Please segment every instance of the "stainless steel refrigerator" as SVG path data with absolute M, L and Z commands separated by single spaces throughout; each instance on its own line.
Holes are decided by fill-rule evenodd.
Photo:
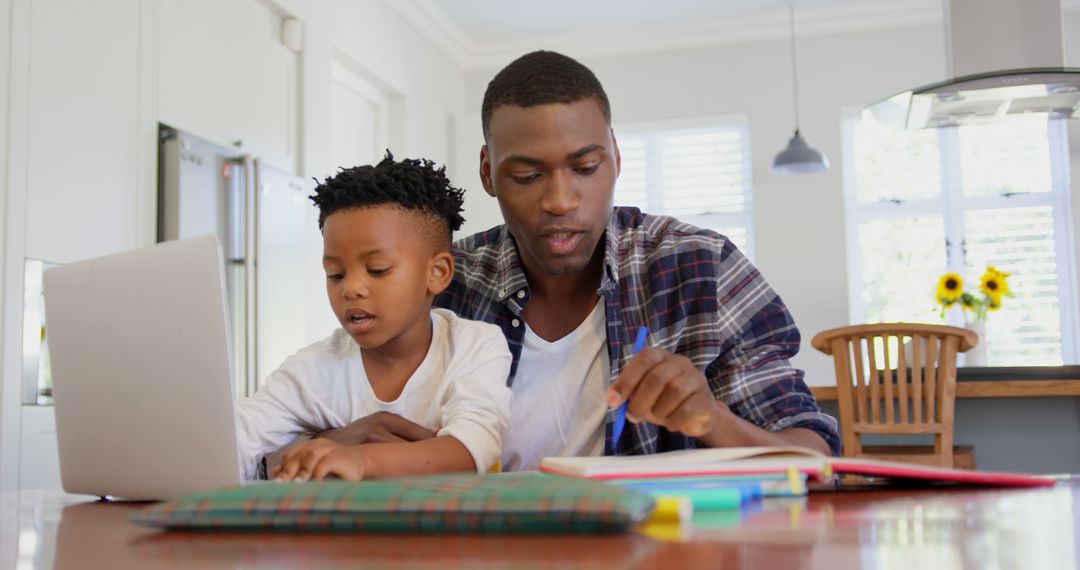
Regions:
M 218 236 L 224 254 L 234 360 L 234 387 L 238 398 L 253 394 L 262 380 L 287 356 L 306 344 L 304 304 L 304 275 L 308 275 L 305 243 L 314 225 L 315 210 L 308 198 L 313 184 L 241 151 L 223 147 L 165 124 L 159 125 L 158 242 L 213 233 Z

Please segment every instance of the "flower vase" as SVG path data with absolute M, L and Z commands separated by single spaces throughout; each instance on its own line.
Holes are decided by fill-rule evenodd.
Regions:
M 965 324 L 965 328 L 977 334 L 979 338 L 979 342 L 972 348 L 961 354 L 963 361 L 963 366 L 968 367 L 972 367 L 989 366 L 988 338 L 986 332 L 985 321 L 970 321 Z

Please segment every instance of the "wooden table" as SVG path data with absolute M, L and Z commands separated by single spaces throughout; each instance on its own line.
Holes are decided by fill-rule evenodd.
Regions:
M 711 527 L 673 527 L 660 539 L 638 534 L 610 536 L 501 536 L 305 534 L 165 532 L 133 525 L 126 520 L 138 505 L 84 502 L 89 498 L 42 492 L 0 495 L 0 568 L 108 568 L 342 568 L 346 567 L 493 568 L 776 568 L 780 569 L 817 568 L 832 570 L 852 568 L 1075 568 L 1080 561 L 1080 480 L 1049 488 L 1026 490 L 918 489 L 878 489 L 842 492 L 817 492 L 800 499 L 770 499 L 740 513 L 720 516 Z
M 984 367 L 958 368 L 956 398 L 1072 397 L 1080 395 L 1080 366 L 1071 365 L 1058 367 Z M 836 386 L 810 388 L 818 401 L 836 401 L 838 396 Z

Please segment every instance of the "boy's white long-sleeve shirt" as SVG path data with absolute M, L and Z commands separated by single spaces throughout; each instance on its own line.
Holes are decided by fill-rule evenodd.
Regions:
M 394 413 L 445 436 L 454 437 L 468 449 L 480 474 L 486 471 L 500 458 L 501 442 L 509 420 L 511 391 L 506 384 L 512 359 L 504 336 L 498 326 L 460 318 L 449 310 L 435 309 L 431 311 L 433 335 L 427 355 L 394 401 L 384 402 L 376 397 L 366 375 L 359 347 L 344 329 L 337 329 L 330 337 L 305 348 L 287 359 L 254 395 L 237 404 L 238 443 L 245 479 L 253 479 L 262 456 L 288 445 L 299 434 L 343 427 L 356 420 L 380 411 Z

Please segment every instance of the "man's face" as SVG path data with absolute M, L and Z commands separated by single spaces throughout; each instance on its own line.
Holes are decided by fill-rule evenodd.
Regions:
M 550 104 L 525 108 L 508 105 L 497 107 L 490 119 L 486 145 L 481 150 L 480 176 L 486 191 L 498 200 L 506 225 L 513 236 L 526 269 L 550 275 L 567 275 L 585 270 L 606 229 L 612 207 L 614 186 L 620 168 L 620 157 L 615 139 L 599 105 L 594 99 L 588 98 L 569 104 Z

